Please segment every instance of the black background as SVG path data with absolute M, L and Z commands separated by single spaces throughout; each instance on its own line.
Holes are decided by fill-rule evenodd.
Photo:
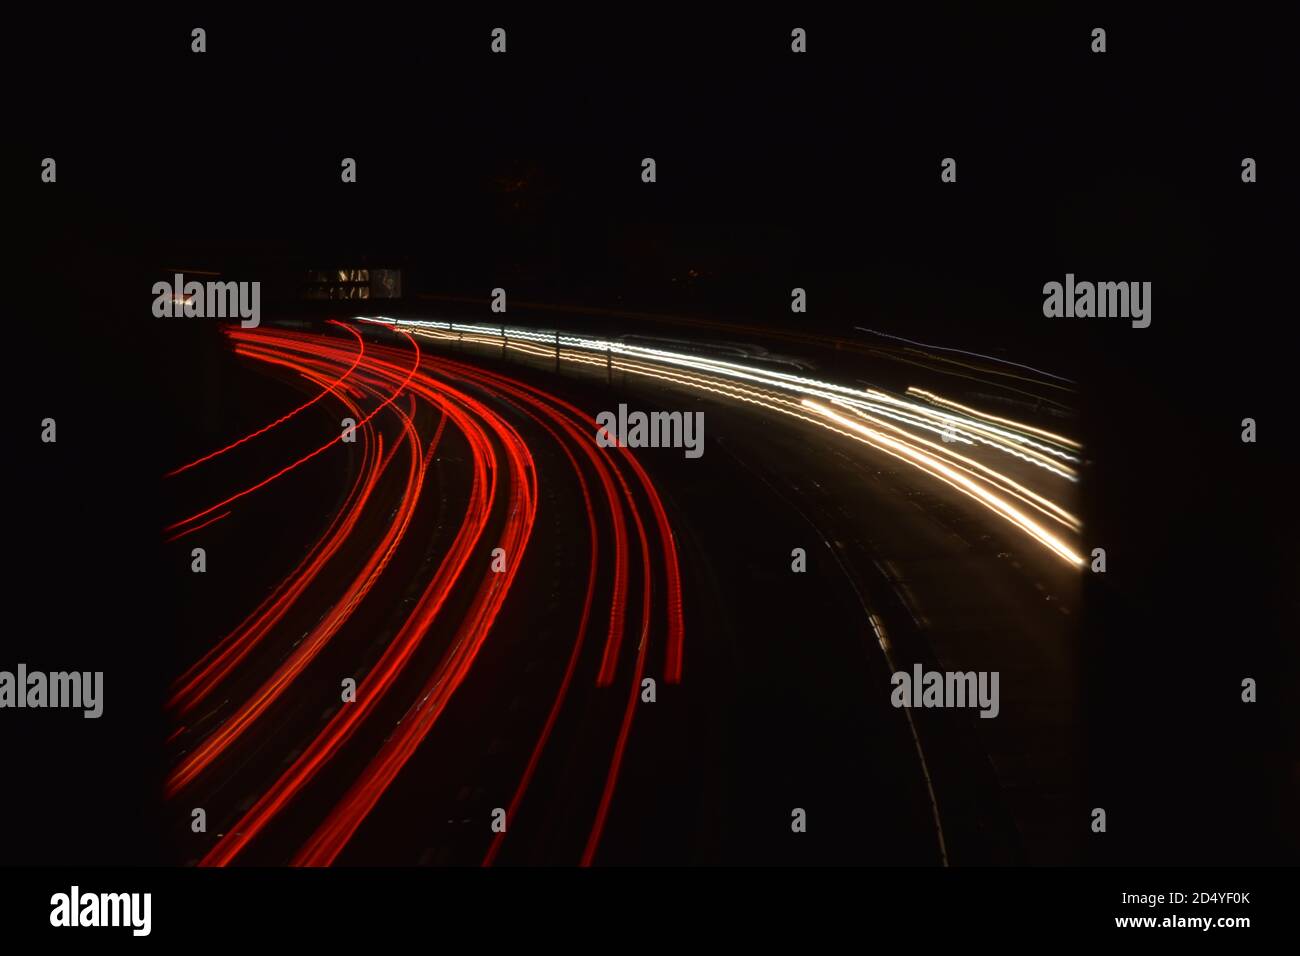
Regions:
M 161 443 L 188 411 L 161 383 L 167 356 L 149 336 L 151 286 L 176 260 L 213 262 L 254 275 L 322 259 L 400 259 L 423 290 L 479 295 L 514 274 L 538 297 L 786 321 L 790 286 L 810 289 L 810 324 L 845 335 L 855 323 L 960 347 L 993 348 L 1080 380 L 1084 438 L 1097 463 L 1084 493 L 1089 540 L 1108 549 L 1108 574 L 1087 576 L 1088 785 L 1111 814 L 1110 833 L 1085 863 L 1262 864 L 1295 862 L 1298 747 L 1295 548 L 1294 45 L 1280 26 L 1251 13 L 1178 14 L 1143 23 L 1108 13 L 1036 18 L 934 15 L 908 23 L 797 8 L 708 19 L 632 7 L 567 18 L 382 14 L 378 10 L 225 23 L 205 14 L 22 21 L 10 35 L 9 235 L 22 254 L 7 270 L 10 437 L 4 666 L 106 671 L 107 717 L 6 712 L 3 864 L 137 864 L 171 859 L 154 812 L 162 769 L 162 691 L 173 668 L 170 595 L 158 591 L 156 481 L 171 458 Z M 1042 283 L 1064 277 L 1152 281 L 1153 324 L 1042 318 Z M 687 297 L 665 291 L 661 273 L 690 261 L 724 277 Z M 504 211 L 499 179 L 522 175 L 531 183 L 523 215 Z M 39 445 L 34 424 L 47 415 L 59 420 L 59 444 Z M 507 27 L 509 54 L 490 55 L 488 30 Z M 358 159 L 359 183 L 341 186 L 340 157 Z M 1260 704 L 1240 704 L 1240 679 L 1259 680 Z M 789 53 L 790 28 L 808 29 L 809 54 Z M 39 183 L 42 157 L 58 158 L 58 184 Z M 939 160 L 957 158 L 958 184 L 939 183 Z M 1108 53 L 1089 53 L 1091 27 L 1108 29 Z M 192 26 L 208 28 L 206 55 L 189 53 Z M 1241 157 L 1259 161 L 1259 183 L 1240 182 Z M 656 157 L 659 182 L 640 183 L 641 157 Z M 1239 441 L 1244 416 L 1258 419 L 1258 444 Z

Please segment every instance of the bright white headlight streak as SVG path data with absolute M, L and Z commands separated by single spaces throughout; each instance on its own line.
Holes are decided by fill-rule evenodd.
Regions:
M 1076 532 L 1081 528 L 1080 520 L 1054 503 L 1008 477 L 950 448 L 940 445 L 921 437 L 909 434 L 897 426 L 876 418 L 849 403 L 838 403 L 864 418 L 882 427 L 888 428 L 911 440 L 962 463 L 958 468 L 974 476 L 973 469 L 982 473 L 982 477 L 1049 517 L 1069 527 Z
M 1007 425 L 1021 431 L 1038 435 L 1058 444 L 1078 450 L 1082 447 L 1078 442 L 1036 427 L 997 416 L 965 406 L 918 387 L 908 387 L 908 393 L 920 395 L 930 401 L 944 406 L 958 409 L 973 416 Z
M 648 358 L 657 361 L 753 382 L 832 400 L 839 399 L 866 403 L 882 413 L 877 403 L 885 402 L 911 414 L 930 418 L 969 434 L 973 439 L 1014 455 L 1071 480 L 1075 480 L 1073 469 L 1052 462 L 1026 445 L 1070 461 L 1079 461 L 1068 453 L 1034 441 L 1026 436 L 936 409 L 929 405 L 905 400 L 873 389 L 865 391 L 808 378 L 716 360 L 630 345 L 619 342 L 559 335 L 560 346 Z M 502 327 L 431 321 L 403 320 L 399 324 L 471 334 L 467 340 L 500 343 Z M 554 347 L 556 334 L 524 329 L 506 329 L 507 342 L 511 339 L 540 343 L 550 352 Z M 394 321 L 380 317 L 379 321 L 388 324 Z M 1065 443 L 1078 446 L 1068 439 L 1059 439 Z M 475 336 L 487 336 L 481 341 Z
M 789 415 L 865 443 L 932 475 L 984 505 L 1078 568 L 1086 562 L 1070 546 L 1007 501 L 975 481 L 971 469 L 942 461 L 915 446 L 848 418 L 806 397 L 810 395 L 849 407 L 870 420 L 860 409 L 888 415 L 884 402 L 905 413 L 889 416 L 927 428 L 912 415 L 941 420 L 994 447 L 1009 439 L 1020 447 L 1002 449 L 1023 458 L 1026 454 L 1044 458 L 1025 446 L 1029 444 L 1072 461 L 1079 459 L 1015 433 L 873 390 L 865 391 L 800 376 L 618 342 L 561 334 L 558 338 L 561 349 L 582 349 L 592 353 L 610 353 L 610 364 L 621 370 L 713 392 Z M 882 421 L 878 423 L 967 463 L 991 476 L 999 489 L 1072 528 L 1079 528 L 1077 517 L 998 472 Z M 502 346 L 502 327 L 421 320 L 356 317 L 359 321 L 408 326 L 431 337 Z M 556 333 L 506 328 L 506 347 L 527 354 L 548 358 L 554 354 Z M 738 379 L 802 394 L 800 404 L 735 383 Z M 623 356 L 724 376 L 725 382 L 643 365 Z M 1024 426 L 1047 440 L 1078 448 L 1077 442 Z M 593 355 L 566 359 L 592 365 L 606 364 L 605 356 Z M 1073 481 L 1072 470 L 1063 465 L 1048 469 Z M 1014 427 L 1023 427 L 1009 420 L 983 416 Z M 821 419 L 802 413 L 802 408 L 816 411 Z M 988 441 L 975 433 L 984 432 Z
M 1067 461 L 1078 462 L 1078 458 L 1060 448 L 1055 448 L 1032 439 L 1028 435 L 1006 430 L 968 417 L 938 410 L 925 405 L 892 396 L 873 389 L 868 392 L 872 398 L 906 408 L 916 413 L 961 426 L 970 432 L 989 435 L 1027 447 L 1021 449 L 1045 462 L 1050 460 L 1028 449 L 1037 449 Z
M 849 399 L 831 398 L 835 402 L 857 408 L 867 408 L 889 417 L 941 435 L 951 428 L 954 439 L 965 444 L 980 443 L 1039 467 L 1067 480 L 1077 481 L 1076 473 L 1069 466 L 1057 463 L 1030 448 L 1011 443 L 993 435 L 984 427 L 953 415 L 898 401 L 879 393 L 880 400 L 891 402 L 888 408 L 879 403 Z
M 981 502 L 1045 545 L 1061 557 L 1076 567 L 1083 565 L 1084 559 L 1056 536 L 1001 498 L 927 453 L 860 423 L 855 422 L 827 407 L 809 399 L 804 399 L 801 404 L 816 411 L 834 421 L 863 435 L 869 443 L 897 457 L 910 462 Z

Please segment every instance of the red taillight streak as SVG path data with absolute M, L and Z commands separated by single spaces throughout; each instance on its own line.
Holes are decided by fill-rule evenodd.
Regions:
M 574 645 L 555 699 L 507 810 L 507 820 L 514 820 L 537 769 L 543 752 L 566 698 L 583 646 L 595 592 L 598 552 L 598 542 L 594 512 L 588 486 L 577 460 L 556 432 L 534 413 L 528 412 L 556 441 L 570 461 L 580 485 L 588 522 L 590 550 L 589 574 L 586 594 Z M 585 444 L 576 429 L 552 408 L 520 389 L 505 386 L 504 390 L 537 408 L 563 428 L 575 445 L 584 449 L 603 481 L 612 519 L 621 531 L 623 523 L 619 506 L 603 463 Z M 493 864 L 504 842 L 507 831 L 499 831 L 494 836 L 483 861 L 485 867 Z
M 233 512 L 227 511 L 219 515 L 213 517 L 206 521 L 185 530 L 181 531 L 174 535 L 165 539 L 164 543 L 172 543 L 188 535 L 198 531 L 228 516 Z
M 477 592 L 473 604 L 442 662 L 420 693 L 418 700 L 352 787 L 292 861 L 295 866 L 328 866 L 338 855 L 437 720 L 468 673 L 506 597 L 531 534 L 536 510 L 536 474 L 531 455 L 513 428 L 471 398 L 472 407 L 489 418 L 505 448 L 511 468 L 509 514 L 498 544 L 508 556 L 505 573 L 488 573 Z
M 454 422 L 470 444 L 474 467 L 469 507 L 456 538 L 413 611 L 377 663 L 361 681 L 356 702 L 343 707 L 296 760 L 200 862 L 204 866 L 227 865 L 311 779 L 342 746 L 390 686 L 412 654 L 445 601 L 481 537 L 496 496 L 487 475 L 496 473 L 496 456 L 481 428 L 459 408 L 425 386 L 416 389 L 433 401 Z
M 627 704 L 597 811 L 581 861 L 581 866 L 589 866 L 593 861 L 606 823 L 630 733 L 644 668 L 648 644 L 652 587 L 648 536 L 638 510 L 633 506 L 631 511 L 641 545 L 643 573 L 642 625 L 637 651 L 635 671 Z M 620 470 L 614 469 L 626 498 L 632 503 L 631 491 Z
M 294 417 L 302 411 L 318 402 L 344 382 L 352 372 L 356 370 L 365 354 L 364 342 L 360 334 L 351 326 L 335 320 L 330 320 L 330 324 L 337 325 L 347 330 L 357 339 L 358 351 L 352 365 L 340 376 L 328 385 L 316 396 L 266 425 L 227 445 L 166 473 L 163 477 L 173 477 L 221 455 L 271 430 Z
M 337 437 L 257 483 L 197 513 L 168 526 L 164 531 L 172 531 L 204 516 L 254 492 L 318 456 L 342 441 L 342 433 Z M 420 358 L 418 344 L 408 335 L 416 352 L 415 361 L 406 379 L 386 401 L 366 415 L 364 419 L 357 423 L 357 427 L 369 422 L 384 408 L 391 404 L 395 397 L 407 388 L 419 364 Z
M 199 704 L 231 672 L 282 617 L 335 553 L 352 530 L 371 491 L 391 459 L 383 459 L 382 435 L 374 442 L 368 425 L 362 432 L 363 461 L 348 497 L 325 533 L 302 561 L 240 625 L 186 671 L 177 682 L 168 706 L 183 715 Z M 292 369 L 317 381 L 317 375 L 294 361 L 263 357 L 262 361 Z M 359 408 L 347 398 L 343 403 L 355 416 L 360 417 Z
M 597 813 L 582 859 L 583 866 L 593 863 L 608 815 L 628 740 L 644 670 L 648 641 L 648 612 L 650 592 L 648 545 L 645 530 L 626 480 L 618 470 L 614 468 L 636 522 L 642 546 L 645 590 L 643 603 L 642 632 L 638 647 L 635 674 Z M 665 550 L 668 600 L 668 647 L 665 679 L 675 683 L 680 680 L 684 631 L 679 569 L 675 544 L 665 510 L 649 477 L 633 454 L 627 448 L 619 448 L 623 456 L 635 473 L 656 517 L 656 524 Z M 576 406 L 524 383 L 515 383 L 518 387 L 507 385 L 510 379 L 451 360 L 439 360 L 473 377 L 490 380 L 515 394 L 521 388 L 540 396 L 567 410 L 577 421 L 591 421 Z M 578 442 L 594 456 L 593 445 L 579 437 Z
M 390 739 L 366 772 L 294 861 L 320 864 L 334 859 L 440 715 L 470 667 L 497 614 L 517 566 L 517 550 L 506 581 L 481 585 L 470 613 L 415 709 L 415 718 L 403 721 L 401 732 Z M 365 715 L 360 700 L 374 701 L 390 686 L 397 669 L 403 666 L 421 636 L 446 597 L 434 593 L 452 557 L 451 553 L 378 665 L 366 676 L 361 688 L 375 691 L 339 712 L 311 746 L 202 862 L 206 864 L 228 862 L 342 744 Z M 592 861 L 605 823 L 628 740 L 648 648 L 650 589 L 648 538 L 625 477 L 613 468 L 635 518 L 641 544 L 644 586 L 641 630 L 634 680 L 595 822 L 582 858 L 585 865 Z M 526 544 L 536 506 L 536 476 L 526 448 L 512 430 L 477 402 L 443 385 L 447 392 L 466 399 L 501 437 L 512 466 L 511 494 L 512 512 L 501 540 Z M 680 679 L 683 626 L 675 545 L 662 503 L 637 460 L 624 448 L 623 454 L 636 474 L 652 506 L 667 557 L 669 633 L 666 680 Z M 590 609 L 595 572 L 594 518 L 589 491 L 570 450 L 563 448 L 580 479 L 594 549 L 582 624 L 557 698 L 511 805 L 512 815 L 531 778 L 574 671 Z M 495 475 L 495 456 L 480 429 L 475 437 L 467 433 L 475 459 L 475 487 L 470 499 L 487 503 L 474 538 L 480 537 L 495 491 L 483 492 L 483 461 L 488 460 Z M 530 403 L 545 410 L 585 452 L 599 472 L 614 516 L 618 507 L 603 461 L 588 438 L 542 403 L 530 398 Z M 433 391 L 439 384 L 422 374 L 420 385 L 412 389 L 438 405 L 464 429 L 464 421 Z M 453 548 L 459 560 L 447 586 L 455 582 L 466 562 L 460 544 L 471 519 L 469 513 Z M 577 408 L 536 388 L 517 384 L 563 408 L 580 421 L 587 420 Z M 519 522 L 520 496 L 528 499 L 526 528 Z M 308 351 L 301 336 L 283 337 L 299 350 Z M 512 381 L 462 366 L 501 385 Z M 375 368 L 402 373 L 400 366 L 378 361 Z M 611 607 L 611 622 L 621 610 L 621 600 Z M 402 386 L 414 379 L 419 358 Z M 338 349 L 317 348 L 318 354 L 336 354 Z M 527 485 L 519 484 L 520 469 L 527 476 Z M 505 427 L 514 440 L 504 438 L 500 426 Z M 615 525 L 623 531 L 620 508 Z M 617 666 L 616 646 L 611 658 Z M 517 388 L 507 389 L 523 398 Z
M 414 513 L 423 483 L 425 467 L 442 433 L 445 417 L 441 420 L 427 456 L 421 459 L 418 435 L 409 417 L 394 405 L 394 410 L 404 421 L 410 456 L 407 478 L 398 510 L 384 537 L 344 593 L 322 620 L 249 700 L 187 757 L 167 780 L 166 795 L 172 796 L 205 769 L 267 709 L 316 656 L 324 645 L 334 636 L 368 592 L 403 537 Z
M 614 539 L 614 579 L 608 630 L 596 682 L 598 686 L 610 686 L 614 680 L 625 622 L 629 571 L 626 524 L 607 459 L 572 422 L 556 414 L 552 406 L 540 399 L 556 400 L 544 392 L 494 373 L 448 359 L 438 358 L 437 363 L 456 370 L 458 375 L 495 388 L 535 405 L 554 418 L 583 452 L 596 471 L 611 513 L 611 523 Z M 629 507 L 636 507 L 630 500 Z
M 670 683 L 679 683 L 682 675 L 684 651 L 684 616 L 679 563 L 676 551 L 676 545 L 662 500 L 648 475 L 629 449 L 620 446 L 619 451 L 632 467 L 650 503 L 666 556 L 666 592 L 668 611 L 668 630 L 666 646 L 665 679 Z M 569 412 L 576 420 L 585 424 L 594 423 L 594 417 L 567 401 L 526 383 L 514 382 L 516 386 L 524 389 Z M 500 382 L 501 376 L 454 360 L 438 357 L 438 362 Z M 590 442 L 583 442 L 584 447 L 595 449 L 594 436 Z

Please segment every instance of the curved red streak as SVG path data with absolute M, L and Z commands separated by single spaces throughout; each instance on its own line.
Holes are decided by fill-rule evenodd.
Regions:
M 208 508 L 168 526 L 164 531 L 171 531 L 206 515 L 264 487 L 271 482 L 321 454 L 341 441 L 343 436 L 339 436 L 257 483 Z M 415 361 L 407 378 L 386 401 L 368 414 L 362 421 L 358 423 L 358 427 L 367 423 L 386 407 L 407 387 L 419 364 L 420 358 L 419 346 L 407 332 L 407 337 L 415 350 Z
M 666 564 L 668 616 L 668 632 L 666 644 L 665 679 L 670 684 L 680 683 L 683 669 L 684 617 L 679 565 L 675 542 L 665 510 L 654 486 L 641 465 L 628 449 L 620 448 L 636 474 L 650 503 L 663 544 Z
M 461 376 L 491 387 L 526 402 L 549 416 L 566 431 L 572 441 L 583 450 L 600 477 L 611 511 L 617 544 L 619 573 L 612 602 L 610 633 L 607 640 L 602 669 L 608 668 L 609 674 L 603 684 L 611 683 L 617 662 L 617 649 L 623 623 L 626 583 L 625 535 L 622 511 L 610 476 L 611 466 L 576 426 L 531 392 L 556 400 L 551 396 L 499 375 L 449 360 L 445 364 L 454 367 Z M 587 596 L 577 640 L 555 701 L 507 812 L 507 819 L 513 818 L 536 769 L 551 729 L 558 718 L 581 648 L 595 581 L 595 537 L 589 492 L 571 452 L 560 443 L 575 468 L 582 486 L 592 535 L 593 557 Z M 641 539 L 646 590 L 643 602 L 641 652 L 632 694 L 635 699 L 644 668 L 644 649 L 647 643 L 649 620 L 649 567 L 647 539 L 626 481 L 618 475 L 624 493 L 633 509 Z M 592 853 L 603 828 L 630 727 L 630 718 L 625 721 L 616 750 L 591 847 Z M 318 865 L 332 861 L 337 854 L 330 855 L 315 847 L 300 854 L 300 861 Z M 506 834 L 497 833 L 483 862 L 490 866 Z M 558 441 L 555 432 L 529 412 Z M 641 481 L 649 482 L 644 472 L 640 472 Z
M 650 606 L 652 591 L 648 537 L 638 510 L 634 505 L 630 508 L 641 544 L 643 572 L 642 626 L 636 660 L 636 666 L 631 689 L 600 801 L 581 861 L 582 867 L 591 865 L 604 830 L 630 732 L 643 676 L 649 636 Z M 632 501 L 631 491 L 621 472 L 614 469 L 628 501 Z
M 363 461 L 348 497 L 323 535 L 298 565 L 242 623 L 186 671 L 177 681 L 168 705 L 184 714 L 198 704 L 232 671 L 283 616 L 338 549 L 355 524 L 368 497 L 396 450 L 384 459 L 382 435 L 377 440 L 372 454 L 371 427 L 367 425 L 363 432 Z M 316 381 L 320 380 L 315 373 L 295 361 L 269 356 L 259 358 L 264 362 L 292 369 Z M 346 408 L 356 417 L 360 417 L 360 409 L 350 399 L 340 396 Z
M 180 532 L 170 537 L 165 539 L 164 543 L 169 544 L 210 525 L 229 516 L 233 512 L 227 511 L 200 524 Z
M 406 484 L 398 510 L 383 539 L 343 594 L 306 638 L 300 642 L 256 693 L 182 762 L 166 781 L 165 794 L 171 797 L 201 773 L 260 716 L 272 705 L 344 624 L 367 593 L 404 536 L 414 512 L 424 480 L 425 465 L 431 456 L 442 434 L 445 417 L 441 420 L 427 455 L 421 459 L 419 437 L 409 417 L 394 406 L 394 410 L 403 420 L 411 453 Z
M 665 556 L 666 593 L 668 612 L 668 632 L 666 646 L 665 680 L 670 683 L 679 683 L 682 675 L 684 651 L 684 615 L 679 562 L 670 523 L 657 490 L 637 458 L 628 448 L 620 446 L 618 450 L 633 469 L 654 513 Z M 547 397 L 585 423 L 593 421 L 593 417 L 561 398 L 544 393 L 534 387 L 525 385 L 530 390 Z
M 511 510 L 501 540 L 515 556 L 504 586 L 481 584 L 469 615 L 457 632 L 456 639 L 420 698 L 354 786 L 293 860 L 299 864 L 323 864 L 334 860 L 437 720 L 470 668 L 495 619 L 518 566 L 518 555 L 530 534 L 536 507 L 536 476 L 530 455 L 517 433 L 478 402 L 421 374 L 417 391 L 461 422 L 435 388 L 461 399 L 487 421 L 502 440 L 511 468 Z M 445 600 L 436 577 L 382 658 L 365 678 L 367 708 L 350 705 L 338 714 L 291 767 L 202 862 L 205 866 L 227 864 L 345 742 L 374 701 L 387 690 Z M 583 865 L 592 863 L 606 821 L 628 741 L 647 654 L 650 621 L 651 583 L 648 536 L 626 479 L 616 466 L 613 470 L 633 512 L 641 545 L 643 576 L 642 624 L 634 679 L 597 814 L 583 857 Z M 622 450 L 652 505 L 667 559 L 669 633 L 667 679 L 680 679 L 683 628 L 678 565 L 670 526 L 653 484 L 630 452 Z M 560 443 L 581 482 L 592 546 L 587 595 L 577 641 L 555 702 L 511 804 L 511 815 L 524 795 L 572 678 L 591 607 L 595 576 L 596 539 L 590 492 L 571 451 Z M 554 419 L 594 463 L 614 512 L 618 505 L 605 466 L 590 439 L 543 403 L 509 388 Z M 483 491 L 483 460 L 496 461 L 482 430 L 472 425 L 475 435 L 467 434 L 475 460 L 475 483 L 471 498 L 486 499 L 485 521 L 495 496 L 494 490 Z M 517 384 L 563 408 L 584 424 L 589 421 L 577 408 L 534 387 Z M 374 365 L 395 380 L 401 367 L 377 360 Z M 420 364 L 418 345 L 407 335 L 417 353 L 416 366 L 407 373 L 404 385 L 412 381 Z M 612 654 L 607 640 L 606 655 L 611 670 L 617 663 L 617 643 Z M 622 613 L 622 600 L 613 601 L 611 623 Z M 447 588 L 459 577 L 466 561 L 462 555 Z M 440 577 L 454 556 L 449 554 L 439 569 Z M 492 376 L 498 387 L 513 380 Z M 468 512 L 457 543 L 472 519 Z M 623 532 L 620 508 L 614 526 Z M 556 432 L 529 412 L 557 440 Z M 621 636 L 621 620 L 614 632 L 614 642 Z M 526 485 L 519 484 L 519 473 L 526 475 Z M 485 863 L 495 854 L 496 840 Z M 318 348 L 317 354 L 337 355 Z M 483 533 L 481 522 L 474 540 Z
M 392 684 L 441 609 L 483 533 L 495 498 L 495 490 L 487 479 L 489 472 L 496 474 L 496 458 L 489 441 L 474 420 L 440 394 L 425 386 L 418 389 L 455 422 L 470 444 L 474 467 L 469 505 L 457 537 L 408 618 L 381 657 L 361 681 L 356 701 L 337 712 L 310 745 L 200 861 L 203 866 L 228 865 L 343 745 Z M 458 398 L 469 399 L 456 392 Z
M 630 488 L 621 471 L 611 466 L 630 508 L 641 544 L 643 576 L 642 624 L 634 677 L 597 811 L 582 858 L 582 866 L 591 866 L 604 830 L 626 750 L 644 671 L 648 644 L 652 591 L 648 537 Z M 631 453 L 624 447 L 623 454 L 636 474 L 657 516 L 658 527 L 668 559 L 666 571 L 670 598 L 669 617 L 669 636 L 678 642 L 677 662 L 680 669 L 680 644 L 683 633 L 680 587 L 674 541 L 661 503 L 647 475 Z M 514 383 L 503 376 L 446 360 L 469 377 L 493 382 L 499 389 L 526 399 L 521 389 L 540 395 L 567 409 L 574 419 L 588 421 L 575 406 L 524 383 Z M 606 464 L 591 442 L 569 422 L 557 417 L 575 441 L 584 449 L 607 483 Z M 498 834 L 489 850 L 485 865 L 491 862 L 503 836 Z M 617 662 L 616 646 L 612 657 L 607 643 L 606 654 L 612 670 Z M 612 505 L 615 500 L 609 491 Z
M 578 480 L 587 516 L 590 553 L 587 588 L 574 645 L 554 701 L 507 810 L 507 820 L 515 819 L 523 799 L 539 764 L 543 750 L 557 721 L 580 657 L 594 599 L 599 551 L 595 515 L 588 486 L 577 460 L 556 432 L 534 413 L 528 412 L 530 416 L 550 434 L 565 453 Z M 494 836 L 482 865 L 491 866 L 499 852 L 506 835 L 506 831 L 497 831 Z M 533 403 L 559 421 L 559 415 L 533 398 Z
M 582 859 L 583 866 L 592 864 L 607 819 L 630 732 L 641 681 L 643 677 L 648 643 L 648 609 L 650 598 L 649 557 L 645 530 L 626 481 L 618 470 L 614 469 L 630 505 L 642 546 L 644 577 L 643 623 L 634 679 L 597 813 Z M 620 447 L 623 456 L 635 473 L 655 515 L 657 527 L 665 551 L 668 600 L 668 635 L 665 679 L 672 683 L 680 682 L 684 628 L 679 569 L 675 543 L 665 509 L 649 477 L 630 450 Z M 577 420 L 586 422 L 592 420 L 569 402 L 524 383 L 516 383 L 520 387 L 543 397 L 568 411 Z M 501 383 L 511 381 L 496 373 L 481 371 L 452 360 L 445 361 L 469 374 Z M 590 449 L 590 443 L 578 439 L 584 448 Z
M 164 477 L 173 477 L 221 455 L 267 432 L 297 415 L 302 411 L 318 402 L 342 383 L 359 365 L 364 355 L 365 349 L 364 342 L 360 334 L 351 326 L 336 320 L 330 320 L 330 323 L 344 328 L 357 338 L 358 352 L 352 365 L 340 376 L 313 398 L 257 430 L 227 445 L 166 473 Z
M 515 577 L 532 530 L 536 509 L 536 475 L 533 461 L 524 443 L 513 428 L 478 402 L 465 396 L 478 413 L 485 416 L 504 445 L 511 468 L 509 514 L 498 544 L 511 557 L 504 575 L 489 572 L 479 587 L 470 610 L 453 640 L 451 649 L 423 689 L 416 703 L 349 791 L 294 858 L 293 866 L 327 866 L 335 859 L 436 722 L 468 672 L 495 619 Z
M 557 415 L 553 419 L 562 426 L 595 468 L 611 512 L 615 549 L 614 580 L 608 631 L 596 682 L 598 686 L 610 686 L 614 681 L 625 622 L 628 581 L 627 536 L 624 517 L 610 472 L 607 456 L 570 421 Z M 450 359 L 438 358 L 439 363 L 456 370 L 457 374 L 520 398 L 553 415 L 554 409 L 541 398 L 564 406 L 558 398 L 524 383 Z M 581 413 L 569 405 L 570 413 L 581 419 Z

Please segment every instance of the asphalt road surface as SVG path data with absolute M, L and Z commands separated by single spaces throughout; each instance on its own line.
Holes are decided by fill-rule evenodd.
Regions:
M 205 401 L 176 445 L 190 450 L 165 479 L 169 548 L 179 608 L 167 797 L 177 859 L 198 864 L 842 863 L 927 865 L 1072 860 L 1078 851 L 1077 628 L 1083 554 L 1071 496 L 1085 454 L 1063 434 L 933 392 L 875 391 L 861 380 L 841 380 L 853 393 L 823 393 L 762 375 L 816 377 L 771 357 L 751 364 L 763 374 L 566 347 L 529 342 L 348 320 L 306 328 L 233 329 L 202 363 Z M 998 717 L 982 720 L 977 709 L 893 707 L 890 674 L 927 670 L 999 672 Z M 597 412 L 630 409 L 704 414 L 703 455 L 689 458 L 682 448 L 604 448 L 595 441 Z

